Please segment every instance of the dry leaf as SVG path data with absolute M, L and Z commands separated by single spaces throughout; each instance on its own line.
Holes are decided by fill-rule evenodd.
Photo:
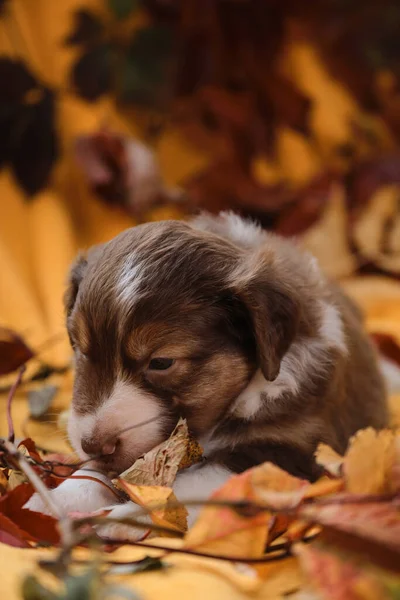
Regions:
M 342 466 L 344 457 L 340 455 L 329 446 L 325 444 L 320 443 L 317 448 L 315 455 L 316 462 L 323 467 L 329 473 L 335 477 L 340 477 L 342 472 Z
M 381 494 L 394 492 L 393 468 L 396 462 L 396 453 L 395 434 L 388 430 L 377 432 L 370 428 L 358 432 L 351 440 L 349 448 L 345 456 L 343 469 L 347 489 L 350 493 L 363 494 Z
M 153 485 L 134 485 L 120 479 L 119 485 L 129 496 L 132 501 L 142 507 L 151 511 L 150 517 L 155 524 L 174 528 L 179 532 L 183 532 L 187 530 L 187 510 L 182 504 L 178 502 L 171 488 Z
M 388 334 L 380 333 L 371 333 L 371 337 L 378 347 L 379 351 L 388 359 L 393 362 L 398 366 L 400 366 L 400 345 L 396 339 L 392 336 Z
M 0 496 L 6 493 L 8 482 L 7 478 L 4 472 L 4 470 L 0 469 Z
M 29 482 L 28 481 L 26 475 L 22 472 L 16 470 L 12 470 L 10 473 L 8 481 L 8 491 L 11 491 L 23 483 Z
M 178 470 L 185 468 L 200 461 L 202 454 L 202 450 L 198 443 L 189 435 L 186 420 L 181 418 L 171 435 L 168 439 L 157 446 L 140 458 L 128 469 L 119 476 L 119 478 L 129 483 L 140 485 L 154 485 L 171 487 L 175 480 Z
M 185 536 L 185 547 L 205 552 L 214 553 L 238 557 L 254 557 L 261 556 L 267 543 L 269 528 L 274 522 L 273 516 L 266 511 L 251 517 L 241 514 L 227 507 L 204 507 L 194 525 Z M 252 487 L 250 471 L 234 476 L 223 486 L 210 497 L 214 500 L 228 500 L 232 501 L 257 500 Z
M 34 491 L 31 484 L 23 483 L 0 498 L 0 538 L 2 533 L 2 526 L 4 525 L 4 531 L 8 534 L 16 535 L 16 530 L 10 533 L 9 525 L 7 520 L 11 521 L 19 530 L 19 538 L 21 542 L 38 542 L 49 543 L 55 545 L 59 543 L 59 535 L 57 521 L 53 517 L 25 509 L 23 507 L 32 495 Z
M 329 547 L 319 544 L 314 544 L 310 546 L 300 545 L 296 547 L 296 553 L 299 557 L 302 566 L 309 578 L 310 584 L 328 600 L 390 600 L 395 597 L 391 592 L 395 584 L 400 589 L 400 580 L 392 575 L 375 568 L 370 564 L 364 564 L 355 557 L 350 557 L 345 553 L 332 552 Z
M 16 333 L 9 329 L 0 326 L 0 376 L 8 374 L 16 370 L 24 364 L 34 356 L 34 352 L 27 346 L 22 338 Z
M 336 502 L 320 504 L 304 505 L 299 508 L 299 515 L 301 519 L 307 520 L 311 523 L 335 529 L 339 532 L 349 533 L 363 541 L 365 547 L 366 542 L 373 542 L 397 554 L 400 562 L 400 508 L 393 502 L 341 502 L 338 498 Z M 347 500 L 351 500 L 351 495 L 347 495 Z
M 228 507 L 215 507 L 204 507 L 198 519 L 185 538 L 185 546 L 189 548 L 195 548 L 199 550 L 243 557 L 260 556 L 263 552 L 269 536 L 273 531 L 282 531 L 286 529 L 289 519 L 284 515 L 276 517 L 266 510 L 254 516 L 243 514 Z M 213 500 L 251 501 L 270 506 L 277 510 L 296 507 L 302 499 L 306 489 L 311 485 L 307 482 L 296 478 L 283 471 L 271 463 L 266 463 L 257 467 L 250 469 L 239 475 L 234 476 L 223 486 L 212 495 Z

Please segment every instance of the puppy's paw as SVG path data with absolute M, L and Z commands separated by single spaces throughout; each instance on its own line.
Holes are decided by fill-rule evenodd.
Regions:
M 112 490 L 102 485 L 101 481 L 106 482 L 108 481 L 105 476 L 96 473 L 93 477 L 97 478 L 97 481 L 86 479 L 67 479 L 60 485 L 49 493 L 54 502 L 65 515 L 75 512 L 91 513 L 110 505 L 116 501 L 116 497 Z M 23 507 L 27 509 L 45 514 L 51 515 L 51 511 L 39 494 L 35 493 Z M 78 471 L 75 475 L 88 475 L 83 471 Z
M 96 529 L 97 533 L 101 538 L 110 540 L 133 541 L 141 541 L 147 536 L 149 531 L 145 528 L 138 528 L 127 523 L 111 523 L 109 524 L 99 525 Z M 106 510 L 110 510 L 110 512 L 105 519 L 121 519 L 128 520 L 132 518 L 139 521 L 139 520 L 145 524 L 152 522 L 149 516 L 138 516 L 139 507 L 130 501 L 122 504 L 106 507 Z

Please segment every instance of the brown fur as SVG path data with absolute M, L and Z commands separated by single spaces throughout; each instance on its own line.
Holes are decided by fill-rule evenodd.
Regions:
M 144 225 L 128 230 L 109 243 L 94 249 L 73 268 L 66 302 L 68 330 L 76 353 L 76 376 L 73 405 L 78 414 L 91 414 L 110 392 L 117 375 L 159 398 L 165 417 L 165 436 L 169 433 L 179 414 L 185 416 L 193 433 L 200 437 L 212 432 L 220 441 L 207 458 L 238 471 L 271 459 L 293 473 L 313 479 L 317 472 L 313 457 L 317 442 L 324 441 L 343 453 L 351 435 L 358 429 L 369 425 L 379 428 L 387 424 L 385 393 L 372 346 L 364 332 L 358 311 L 340 291 L 312 269 L 297 248 L 272 236 L 256 252 L 209 232 L 196 230 L 183 222 L 170 222 Z M 274 381 L 279 372 L 282 360 L 295 341 L 314 340 L 321 324 L 321 300 L 334 302 L 342 318 L 349 352 L 347 356 L 335 348 L 326 347 L 318 358 L 318 364 L 307 373 L 297 394 L 286 393 L 271 404 L 266 397 L 255 419 L 238 418 L 232 411 L 235 402 L 259 367 L 267 381 Z M 133 296 L 122 301 L 118 294 L 121 272 L 130 260 L 142 270 Z M 152 356 L 173 357 L 178 361 L 170 376 L 148 371 L 147 366 Z M 118 455 L 114 455 L 114 466 L 118 469 Z

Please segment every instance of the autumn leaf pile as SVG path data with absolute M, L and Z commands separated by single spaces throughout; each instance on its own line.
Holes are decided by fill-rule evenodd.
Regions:
M 384 600 L 397 598 L 400 590 L 400 432 L 393 430 L 376 431 L 369 429 L 358 432 L 352 439 L 344 458 L 322 443 L 318 448 L 315 457 L 324 470 L 323 476 L 314 484 L 292 476 L 268 462 L 233 477 L 212 495 L 189 530 L 186 526 L 186 509 L 175 497 L 171 487 L 179 470 L 201 460 L 201 448 L 190 439 L 185 421 L 181 419 L 170 438 L 142 457 L 116 480 L 105 485 L 115 486 L 116 493 L 121 490 L 145 513 L 150 512 L 153 525 L 144 541 L 132 544 L 138 546 L 135 560 L 117 561 L 112 559 L 125 546 L 110 539 L 101 541 L 92 526 L 105 515 L 70 515 L 77 536 L 72 548 L 66 550 L 57 519 L 22 508 L 35 490 L 2 441 L 3 468 L 0 472 L 0 542 L 5 545 L 28 549 L 50 546 L 45 558 L 40 554 L 41 572 L 24 580 L 22 598 L 48 598 L 49 590 L 43 582 L 49 569 L 57 575 L 56 590 L 64 586 L 84 590 L 88 598 L 98 598 L 98 587 L 108 588 L 118 573 L 131 574 L 121 578 L 133 590 L 138 573 L 149 570 L 170 572 L 182 568 L 180 561 L 189 558 L 197 569 L 214 569 L 215 586 L 222 575 L 220 569 L 226 568 L 237 597 L 273 598 L 294 597 L 302 590 L 312 591 L 314 598 L 367 600 L 377 598 Z M 18 454 L 24 456 L 48 488 L 56 487 L 65 477 L 73 477 L 74 457 L 62 455 L 41 455 L 32 440 L 26 439 L 18 444 Z M 79 547 L 88 546 L 97 549 L 94 555 L 87 551 L 82 562 L 86 569 L 83 574 L 74 570 L 74 560 L 80 555 Z M 53 598 L 78 598 L 78 595 L 58 595 Z M 128 532 L 130 524 L 121 524 Z M 158 537 L 162 530 L 167 537 Z M 156 573 L 145 577 L 157 578 Z

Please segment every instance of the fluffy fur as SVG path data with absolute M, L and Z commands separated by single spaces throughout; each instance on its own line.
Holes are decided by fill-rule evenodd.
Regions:
M 128 230 L 106 244 L 93 249 L 73 266 L 66 298 L 67 326 L 76 357 L 76 375 L 69 432 L 72 444 L 82 457 L 93 456 L 97 468 L 103 471 L 121 472 L 143 453 L 168 436 L 180 415 L 185 417 L 192 432 L 205 447 L 206 465 L 181 474 L 175 483 L 178 496 L 207 496 L 229 476 L 269 459 L 297 476 L 315 480 L 319 472 L 313 456 L 317 444 L 322 441 L 343 453 L 352 433 L 368 425 L 379 429 L 388 423 L 385 391 L 373 347 L 363 329 L 362 319 L 357 309 L 336 286 L 325 279 L 313 257 L 301 251 L 294 243 L 262 231 L 259 227 L 230 213 L 214 217 L 203 215 L 189 224 L 175 221 L 147 224 Z M 73 506 L 71 482 L 62 485 L 53 493 L 68 495 L 67 507 Z M 152 367 L 160 358 L 174 360 L 170 367 L 162 370 Z M 154 421 L 140 427 L 150 417 Z

